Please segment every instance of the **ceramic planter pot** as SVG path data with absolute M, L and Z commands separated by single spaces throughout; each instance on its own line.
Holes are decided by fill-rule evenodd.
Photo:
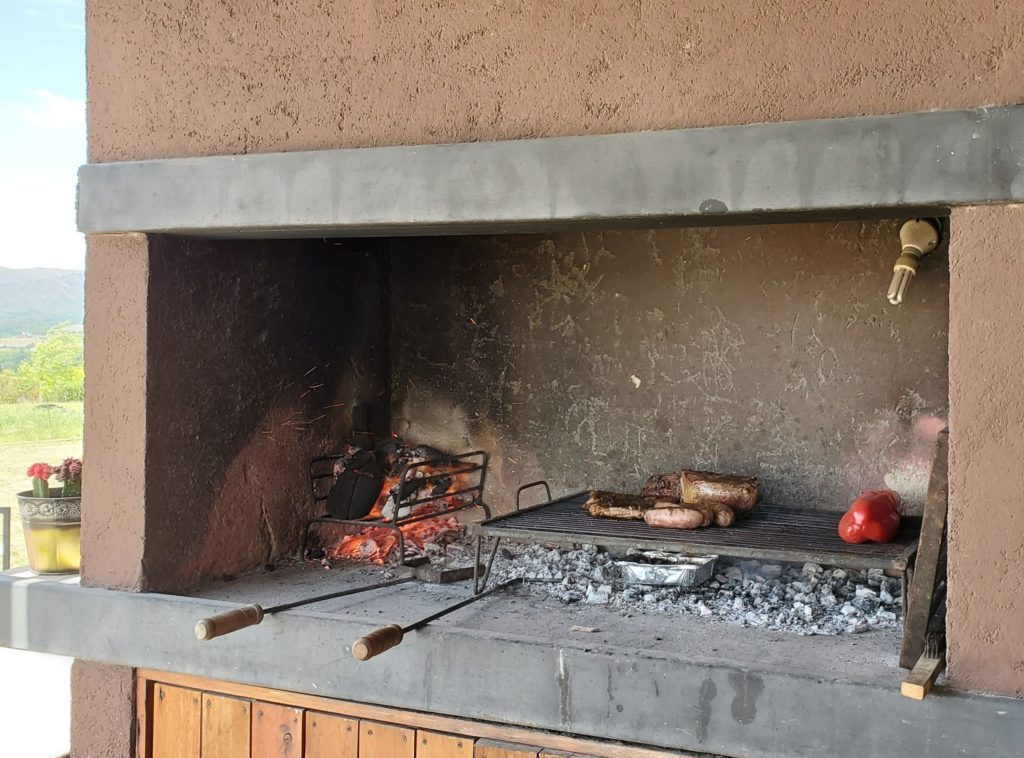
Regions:
M 35 497 L 31 490 L 17 494 L 27 550 L 30 569 L 36 573 L 45 574 L 77 573 L 80 569 L 81 497 L 62 497 L 62 488 L 52 488 L 48 498 Z

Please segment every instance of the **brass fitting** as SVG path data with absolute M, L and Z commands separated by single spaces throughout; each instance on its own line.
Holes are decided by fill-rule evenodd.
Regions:
M 940 243 L 941 225 L 937 219 L 914 219 L 905 222 L 900 229 L 900 238 L 902 251 L 893 268 L 894 272 L 887 294 L 888 300 L 893 305 L 901 304 L 911 280 L 916 273 L 920 259 L 935 250 Z

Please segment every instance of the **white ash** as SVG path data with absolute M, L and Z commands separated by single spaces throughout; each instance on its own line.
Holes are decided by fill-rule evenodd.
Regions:
M 500 550 L 493 569 L 492 583 L 518 577 L 543 580 L 528 587 L 567 603 L 600 604 L 628 616 L 651 612 L 674 613 L 698 616 L 749 627 L 787 631 L 803 635 L 836 635 L 899 627 L 902 613 L 899 580 L 884 576 L 881 570 L 859 571 L 825 567 L 811 563 L 800 565 L 748 561 L 732 562 L 719 559 L 713 579 L 700 587 L 680 589 L 623 584 L 613 557 L 593 546 L 563 549 L 513 544 Z

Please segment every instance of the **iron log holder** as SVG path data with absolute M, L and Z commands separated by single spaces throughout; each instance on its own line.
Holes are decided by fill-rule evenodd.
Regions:
M 405 541 L 402 527 L 416 522 L 449 515 L 472 508 L 481 508 L 486 519 L 491 519 L 491 510 L 482 498 L 490 455 L 482 450 L 458 454 L 406 464 L 402 469 L 397 486 L 398 495 L 393 516 L 355 519 L 339 519 L 327 514 L 315 518 L 306 524 L 301 543 L 301 555 L 306 555 L 310 529 L 316 524 L 332 526 L 387 529 L 396 535 L 400 565 L 406 565 Z M 342 454 L 333 454 L 314 458 L 309 465 L 311 494 L 315 503 L 322 503 L 326 500 L 329 488 L 324 487 L 324 481 L 333 481 L 333 467 Z M 420 497 L 415 497 L 424 487 L 448 477 L 476 474 L 475 483 L 454 491 Z M 466 496 L 466 502 L 428 513 L 415 514 L 410 509 L 460 496 Z M 438 473 L 416 475 L 417 471 L 429 467 L 441 469 Z M 399 517 L 402 510 L 407 510 L 409 516 Z

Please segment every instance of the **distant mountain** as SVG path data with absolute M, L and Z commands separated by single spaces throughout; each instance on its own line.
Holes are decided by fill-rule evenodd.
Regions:
M 16 269 L 0 267 L 0 336 L 13 336 L 24 332 L 39 334 L 62 322 L 81 324 L 84 318 L 84 271 L 42 268 Z

